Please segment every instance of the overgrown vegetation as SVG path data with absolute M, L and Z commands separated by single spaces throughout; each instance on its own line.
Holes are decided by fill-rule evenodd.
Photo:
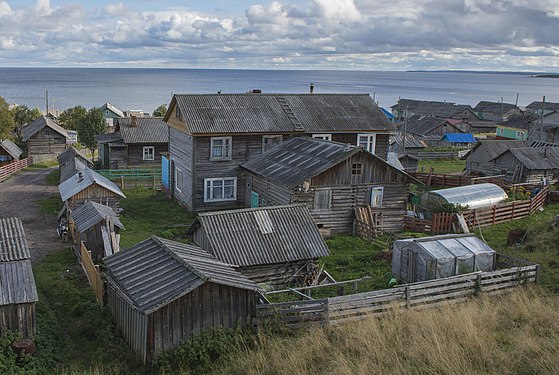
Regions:
M 58 168 L 47 175 L 46 180 L 47 185 L 56 186 L 58 186 L 60 182 L 60 171 Z
M 440 174 L 457 174 L 461 173 L 464 169 L 466 165 L 466 161 L 457 159 L 421 159 L 418 164 L 418 171 L 428 173 L 433 166 L 433 173 Z
M 468 209 L 470 207 L 467 205 L 463 205 L 456 203 L 441 202 L 436 205 L 432 208 L 432 213 L 460 213 Z

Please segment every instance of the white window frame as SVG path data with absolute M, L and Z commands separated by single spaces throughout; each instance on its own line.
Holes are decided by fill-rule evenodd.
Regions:
M 146 161 L 151 161 L 155 160 L 155 147 L 153 146 L 144 146 L 143 149 L 143 160 Z M 150 151 L 151 149 L 151 153 Z M 146 156 L 147 154 L 147 158 Z
M 370 197 L 370 206 L 374 208 L 375 207 L 382 207 L 383 205 L 384 187 L 380 186 L 373 186 L 372 188 L 371 186 Z M 378 200 L 377 197 L 381 197 Z
M 270 150 L 279 145 L 283 142 L 283 136 L 281 135 L 263 135 L 262 138 L 262 153 L 263 153 Z M 271 148 L 266 149 L 266 146 L 270 144 L 266 143 L 266 140 L 271 140 L 273 139 L 279 139 L 279 141 L 276 145 L 276 146 L 272 146 Z
M 232 137 L 211 137 L 210 142 L 210 160 L 232 160 Z M 222 156 L 214 156 L 214 147 L 221 147 L 222 149 Z M 217 141 L 223 141 L 222 146 L 213 145 Z
M 366 133 L 362 134 L 358 134 L 357 137 L 357 146 L 363 147 L 365 150 L 373 154 L 375 153 L 376 143 L 376 138 L 377 134 L 373 133 Z M 361 140 L 362 136 L 363 137 L 367 139 L 363 142 Z
M 332 189 L 330 188 L 322 188 L 318 189 L 315 189 L 314 193 L 313 202 L 313 210 L 321 211 L 330 210 L 332 206 Z M 321 208 L 317 207 L 317 199 L 318 193 L 324 193 L 327 192 L 328 194 L 328 205 L 327 207 L 323 207 Z
M 174 175 L 175 181 L 175 190 L 182 193 L 183 185 L 183 174 L 180 168 L 175 167 L 175 177 Z
M 319 139 L 327 141 L 332 141 L 332 134 L 320 133 L 316 133 L 318 134 L 312 134 L 312 138 Z
M 224 177 L 222 178 L 212 178 L 204 179 L 204 202 L 232 201 L 237 199 L 237 177 Z M 233 196 L 230 198 L 223 198 L 225 190 L 225 181 L 233 181 Z M 222 196 L 221 198 L 214 198 L 213 196 L 214 188 L 218 188 L 217 186 L 213 186 L 215 182 L 221 182 Z
M 524 131 L 523 131 L 517 131 L 516 133 L 516 137 L 517 139 L 522 138 L 523 140 L 525 133 Z

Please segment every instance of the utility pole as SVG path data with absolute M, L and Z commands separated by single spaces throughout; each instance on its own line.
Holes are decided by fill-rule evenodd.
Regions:
M 49 103 L 48 94 L 48 90 L 46 90 L 46 111 L 45 115 L 48 115 L 49 111 Z
M 539 140 L 541 141 L 545 141 L 545 139 L 542 139 L 544 134 L 543 131 L 544 109 L 545 111 L 545 96 L 543 96 L 541 112 L 540 117 L 540 133 Z
M 406 149 L 406 143 L 405 145 L 406 139 L 407 130 L 408 116 L 408 107 L 406 107 L 405 114 L 404 126 L 404 130 L 402 138 L 402 146 L 403 152 L 405 155 Z

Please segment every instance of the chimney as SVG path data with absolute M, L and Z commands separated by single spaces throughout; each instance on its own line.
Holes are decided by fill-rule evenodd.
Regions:
M 251 93 L 256 94 L 261 94 L 262 92 L 262 90 L 258 89 L 253 89 L 251 92 Z
M 132 114 L 131 119 L 130 126 L 133 127 L 137 127 L 137 116 L 133 115 Z
M 310 94 L 313 94 L 314 90 L 314 83 L 310 83 Z
M 547 147 L 544 147 L 544 158 L 548 159 L 547 158 Z

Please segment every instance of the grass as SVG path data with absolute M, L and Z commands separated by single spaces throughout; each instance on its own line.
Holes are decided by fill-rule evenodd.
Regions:
M 40 213 L 46 215 L 55 215 L 59 212 L 63 205 L 63 204 L 59 196 L 53 196 L 51 197 L 38 199 L 37 202 L 39 209 Z
M 173 239 L 181 239 L 194 219 L 194 215 L 176 203 L 167 198 L 163 193 L 151 190 L 143 189 L 138 189 L 134 190 L 127 190 L 124 192 L 128 199 L 121 199 L 121 207 L 125 209 L 120 219 L 126 228 L 121 234 L 121 248 L 127 248 L 132 246 L 137 243 L 146 239 L 153 234 L 164 238 Z
M 47 185 L 54 186 L 58 186 L 60 182 L 60 171 L 61 170 L 58 169 L 54 170 L 47 175 L 46 180 Z
M 418 167 L 418 171 L 422 171 L 428 173 L 431 167 L 435 168 L 434 169 L 434 173 L 439 174 L 444 174 L 459 173 L 463 171 L 466 165 L 466 161 L 457 159 L 423 159 L 419 161 Z
M 40 163 L 33 164 L 23 169 L 23 170 L 36 169 L 40 169 L 49 168 L 54 166 L 58 166 L 58 162 L 57 159 L 54 159 L 50 160 L 44 161 Z

